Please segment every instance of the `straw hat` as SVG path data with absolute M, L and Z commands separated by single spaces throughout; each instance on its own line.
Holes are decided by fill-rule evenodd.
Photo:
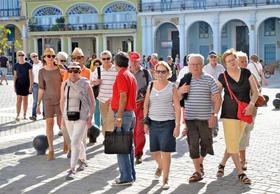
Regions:
M 73 50 L 72 55 L 73 56 L 84 56 L 84 54 L 81 48 L 77 47 Z

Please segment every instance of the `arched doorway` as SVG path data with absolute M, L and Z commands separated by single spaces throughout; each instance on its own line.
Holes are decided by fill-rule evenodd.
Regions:
M 10 32 L 7 36 L 8 39 L 8 43 L 10 47 L 6 52 L 6 56 L 8 57 L 9 61 L 12 66 L 8 71 L 12 71 L 12 67 L 13 67 L 14 63 L 16 63 L 16 50 L 22 46 L 22 43 L 21 32 L 18 27 L 12 24 L 8 24 L 8 25 L 4 26 L 11 31 Z
M 164 60 L 166 60 L 167 56 L 173 56 L 171 57 L 175 60 L 177 54 L 180 54 L 179 49 L 179 32 L 177 28 L 174 24 L 170 23 L 162 23 L 158 28 L 156 32 L 155 45 L 155 52 L 158 53 L 159 58 L 161 58 Z
M 188 53 L 198 53 L 202 54 L 205 58 L 206 59 L 210 51 L 213 50 L 213 32 L 211 27 L 207 22 L 201 21 L 197 21 L 190 26 L 188 32 L 188 41 L 187 39 L 188 45 Z
M 238 51 L 242 51 L 248 54 L 249 54 L 249 29 L 248 27 L 243 21 L 235 19 L 236 20 L 231 20 L 224 24 L 221 34 L 221 49 L 222 53 L 228 49 L 230 48 L 234 48 Z
M 265 64 L 272 64 L 280 60 L 280 30 L 279 32 L 280 26 L 280 18 L 274 17 L 270 17 L 272 18 L 268 18 L 261 23 L 258 29 L 258 50 L 259 58 L 263 60 Z

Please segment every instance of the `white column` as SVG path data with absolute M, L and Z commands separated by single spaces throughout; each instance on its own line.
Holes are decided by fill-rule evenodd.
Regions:
M 256 12 L 253 12 L 251 15 L 249 22 L 250 26 L 248 26 L 249 28 L 249 55 L 251 56 L 252 54 L 256 54 L 257 52 L 256 45 L 257 47 L 257 42 L 256 29 L 257 31 L 256 26 Z
M 185 30 L 185 16 L 183 13 L 181 16 L 180 14 L 179 21 L 179 44 L 180 48 L 179 53 L 180 60 L 180 64 L 183 64 L 183 60 L 185 55 L 186 55 L 185 44 L 186 31 Z
M 107 36 L 103 36 L 103 50 L 107 50 Z
M 212 26 L 211 26 L 213 33 L 213 50 L 218 53 L 220 53 L 221 52 L 220 47 L 221 49 L 220 43 L 221 45 L 221 36 L 220 27 L 220 23 L 219 19 L 220 21 L 219 15 L 215 15 L 217 16 L 214 16 L 212 24 L 214 25 Z
M 99 37 L 97 36 L 95 36 L 95 41 L 96 39 L 95 43 L 96 41 L 96 55 L 98 58 L 100 54 L 99 41 Z
M 146 46 L 147 42 L 147 31 L 146 18 L 145 16 L 141 16 L 141 20 L 142 30 L 141 28 L 142 32 L 142 55 L 148 56 L 146 55 L 148 55 L 146 47 L 147 45 Z
M 28 24 L 24 24 L 22 28 L 22 31 L 21 35 L 23 42 L 23 51 L 26 53 L 28 53 L 28 42 L 27 37 L 28 39 L 27 31 L 28 33 L 27 28 L 28 30 L 27 25 Z
M 64 46 L 65 42 L 64 41 L 64 37 L 62 37 L 60 38 L 61 42 L 61 51 L 64 51 Z
M 34 50 L 34 52 L 38 53 L 38 39 L 37 38 L 33 38 Z
M 137 50 L 137 41 L 136 34 L 134 34 L 132 35 L 133 39 L 133 45 L 134 51 L 140 52 L 138 51 Z
M 70 54 L 72 53 L 72 44 L 71 37 L 67 37 L 68 49 L 67 53 Z
M 152 26 L 152 18 L 151 16 L 147 16 L 147 27 L 146 25 L 147 30 L 146 43 L 146 47 L 147 55 L 149 55 L 153 53 L 154 51 L 154 38 L 155 38 L 153 33 Z

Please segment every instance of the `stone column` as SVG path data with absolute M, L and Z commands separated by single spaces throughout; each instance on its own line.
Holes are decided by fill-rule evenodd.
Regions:
M 133 39 L 133 45 L 134 51 L 137 51 L 137 40 L 136 36 L 137 38 L 136 33 L 132 35 Z
M 70 55 L 72 52 L 72 44 L 71 37 L 67 37 L 67 42 L 68 46 L 67 53 Z
M 147 19 L 146 22 L 147 22 L 146 25 L 146 33 L 147 31 L 145 43 L 146 47 L 146 55 L 151 55 L 154 51 L 154 37 L 152 29 L 152 18 L 151 16 L 147 16 L 146 19 Z
M 220 27 L 220 23 L 219 19 L 220 21 L 219 15 L 215 15 L 217 16 L 214 16 L 212 24 L 214 25 L 212 26 L 211 26 L 213 33 L 213 50 L 219 54 L 220 54 L 221 50 L 220 51 L 221 45 L 220 46 L 221 42 L 221 36 Z
M 179 45 L 180 49 L 178 55 L 179 53 L 180 60 L 180 64 L 183 64 L 183 60 L 185 55 L 186 55 L 185 44 L 186 31 L 185 30 L 185 16 L 183 13 L 181 16 L 180 14 L 179 21 Z
M 38 39 L 37 38 L 33 38 L 34 52 L 38 53 Z
M 103 50 L 107 50 L 107 36 L 104 36 L 103 34 Z
M 249 22 L 250 26 L 248 26 L 249 28 L 249 56 L 253 55 L 251 54 L 256 54 L 257 52 L 257 47 L 256 49 L 257 44 L 256 27 L 256 12 L 253 12 L 250 17 Z
M 61 51 L 65 51 L 64 48 L 65 43 L 64 38 L 65 37 L 60 37 L 61 43 Z
M 24 52 L 27 54 L 28 54 L 28 36 L 27 32 L 28 34 L 28 29 L 27 24 L 24 24 L 22 27 L 22 31 L 21 35 L 23 43 L 22 47 Z

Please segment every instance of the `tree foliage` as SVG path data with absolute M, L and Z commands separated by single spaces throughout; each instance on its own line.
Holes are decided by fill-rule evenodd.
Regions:
M 9 44 L 8 35 L 11 34 L 11 30 L 2 25 L 0 25 L 0 53 L 3 53 L 8 49 L 12 47 L 13 46 Z M 19 41 L 17 40 L 15 40 L 14 44 L 15 48 L 20 49 L 21 47 L 21 45 Z

